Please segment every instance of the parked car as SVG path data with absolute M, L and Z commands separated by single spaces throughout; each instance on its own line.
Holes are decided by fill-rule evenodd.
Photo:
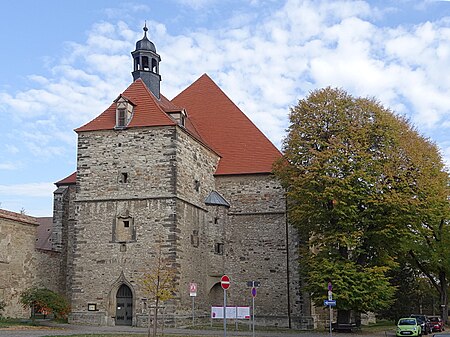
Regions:
M 410 317 L 406 317 L 408 318 L 400 318 L 397 324 L 396 335 L 396 336 L 400 337 L 401 336 L 416 336 L 414 337 L 422 336 L 422 331 L 421 327 L 416 318 Z
M 415 318 L 420 325 L 422 329 L 422 333 L 426 335 L 429 333 L 431 333 L 431 325 L 429 320 L 427 316 L 422 314 L 413 314 L 409 316 Z
M 433 332 L 437 331 L 440 332 L 445 330 L 444 325 L 442 319 L 438 316 L 430 316 L 428 317 L 430 322 L 431 330 Z

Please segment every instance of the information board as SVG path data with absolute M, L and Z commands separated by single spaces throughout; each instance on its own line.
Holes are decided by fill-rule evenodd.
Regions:
M 250 319 L 250 307 L 227 307 L 226 310 L 226 315 L 227 319 Z M 211 307 L 211 318 L 216 319 L 222 319 L 224 318 L 223 311 L 223 307 Z

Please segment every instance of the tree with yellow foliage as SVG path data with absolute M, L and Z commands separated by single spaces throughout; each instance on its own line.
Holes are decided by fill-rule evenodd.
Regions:
M 153 321 L 153 337 L 155 337 L 157 332 L 158 318 L 158 311 L 162 302 L 169 300 L 173 298 L 176 290 L 175 283 L 175 271 L 168 260 L 163 258 L 161 243 L 158 247 L 158 251 L 152 265 L 152 267 L 143 274 L 140 284 L 142 290 L 148 298 L 149 303 L 154 302 L 155 306 Z M 148 316 L 148 336 L 150 337 L 151 333 L 151 312 L 149 307 Z

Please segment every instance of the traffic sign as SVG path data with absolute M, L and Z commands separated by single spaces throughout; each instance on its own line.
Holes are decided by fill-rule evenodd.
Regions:
M 329 307 L 333 306 L 336 306 L 336 300 L 324 300 L 324 305 L 327 306 L 331 306 Z
M 228 276 L 227 275 L 223 275 L 221 279 L 221 287 L 225 290 L 227 290 L 229 288 L 230 284 L 230 280 Z
M 257 291 L 257 290 L 254 286 L 251 291 L 252 297 L 256 297 Z
M 250 287 L 260 287 L 261 284 L 260 281 L 247 281 L 247 286 Z
M 195 283 L 190 283 L 190 296 L 192 297 L 196 297 L 197 295 L 197 284 Z

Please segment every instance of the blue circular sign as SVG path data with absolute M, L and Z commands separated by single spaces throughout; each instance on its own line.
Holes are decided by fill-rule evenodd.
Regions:
M 253 297 L 257 297 L 256 296 L 257 291 L 255 287 L 252 287 L 252 288 L 251 292 Z

